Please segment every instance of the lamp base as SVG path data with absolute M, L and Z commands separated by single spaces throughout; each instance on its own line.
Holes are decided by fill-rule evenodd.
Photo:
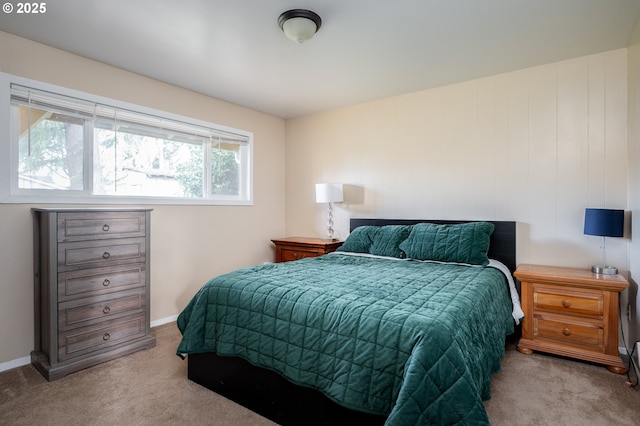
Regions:
M 617 267 L 610 266 L 594 265 L 591 269 L 593 273 L 597 274 L 610 275 L 614 275 L 618 273 L 618 271 Z

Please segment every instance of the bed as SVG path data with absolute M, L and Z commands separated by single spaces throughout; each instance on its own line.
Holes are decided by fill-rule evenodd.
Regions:
M 281 424 L 489 424 L 482 401 L 490 398 L 490 376 L 499 370 L 507 336 L 512 334 L 522 314 L 511 274 L 515 267 L 515 222 L 482 222 L 351 219 L 351 233 L 338 252 L 298 261 L 249 267 L 212 279 L 201 288 L 177 319 L 183 337 L 176 354 L 188 358 L 188 378 L 237 402 Z

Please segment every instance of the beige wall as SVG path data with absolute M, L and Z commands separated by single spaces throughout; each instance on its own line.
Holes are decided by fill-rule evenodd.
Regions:
M 628 208 L 631 212 L 632 222 L 632 237 L 630 253 L 630 264 L 631 286 L 629 290 L 629 297 L 633 305 L 634 320 L 631 325 L 629 344 L 640 339 L 640 315 L 638 311 L 640 304 L 640 295 L 638 291 L 638 282 L 640 282 L 640 21 L 637 22 L 628 50 L 628 62 L 629 110 L 628 114 L 629 120 L 628 130 L 629 150 L 629 175 L 628 179 L 629 185 L 629 199 Z
M 287 234 L 322 234 L 324 224 L 325 208 L 313 202 L 313 184 L 322 181 L 342 182 L 350 186 L 345 203 L 336 205 L 336 226 L 343 236 L 348 235 L 348 217 L 387 217 L 516 220 L 519 225 L 518 262 L 585 267 L 601 260 L 600 239 L 583 235 L 584 207 L 627 208 L 627 116 L 627 53 L 623 49 L 364 104 L 286 121 Z M 607 239 L 607 258 L 624 272 L 628 270 L 628 239 Z
M 313 202 L 314 182 L 335 181 L 349 185 L 345 202 L 336 205 L 335 226 L 343 237 L 347 235 L 349 217 L 514 220 L 518 222 L 517 262 L 585 267 L 601 262 L 601 238 L 583 235 L 584 207 L 627 208 L 627 50 L 622 49 L 401 96 L 290 120 L 286 122 L 287 234 L 322 235 L 326 208 Z M 608 238 L 607 243 L 608 262 L 616 265 L 626 274 L 629 269 L 629 239 Z
M 169 85 L 4 33 L 0 32 L 0 71 L 41 81 L 253 132 L 254 136 L 254 206 L 152 206 L 151 227 L 151 320 L 156 321 L 178 314 L 199 287 L 213 276 L 239 267 L 274 260 L 270 238 L 283 236 L 285 231 L 284 154 L 285 123 L 281 119 Z M 33 316 L 32 241 L 31 204 L 0 204 L 0 365 L 28 356 L 33 347 Z

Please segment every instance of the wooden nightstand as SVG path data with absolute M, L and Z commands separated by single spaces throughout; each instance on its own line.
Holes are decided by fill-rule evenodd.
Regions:
M 619 293 L 628 287 L 627 279 L 619 275 L 604 275 L 594 274 L 590 270 L 525 264 L 519 266 L 513 275 L 521 281 L 522 306 L 526 316 L 522 324 L 522 337 L 517 346 L 518 351 L 529 355 L 534 350 L 585 360 L 606 365 L 610 371 L 620 374 L 627 373 L 618 352 L 618 305 Z
M 270 240 L 276 245 L 276 263 L 296 260 L 309 257 L 317 257 L 334 251 L 342 245 L 343 241 L 316 238 L 290 237 L 291 238 L 275 239 Z

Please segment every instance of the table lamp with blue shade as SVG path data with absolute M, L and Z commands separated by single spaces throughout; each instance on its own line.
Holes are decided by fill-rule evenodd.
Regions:
M 603 256 L 603 261 L 602 265 L 596 265 L 592 266 L 592 272 L 599 274 L 611 275 L 619 273 L 616 267 L 607 265 L 606 260 L 606 252 L 605 241 L 606 237 L 623 237 L 624 229 L 624 210 L 606 209 L 590 208 L 586 208 L 585 212 L 584 231 L 585 235 L 603 236 L 603 244 L 602 248 Z

